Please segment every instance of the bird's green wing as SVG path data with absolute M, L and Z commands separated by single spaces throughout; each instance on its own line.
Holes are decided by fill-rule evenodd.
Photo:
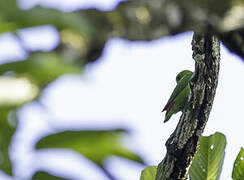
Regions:
M 168 101 L 163 110 L 163 111 L 167 109 L 168 106 L 176 97 L 188 84 L 192 76 L 192 73 L 188 73 L 184 75 L 178 82 Z

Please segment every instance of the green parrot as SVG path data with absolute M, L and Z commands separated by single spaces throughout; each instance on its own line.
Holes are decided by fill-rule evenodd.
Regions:
M 176 77 L 177 84 L 167 103 L 161 112 L 166 111 L 165 118 L 164 122 L 166 122 L 170 119 L 172 115 L 178 113 L 178 112 L 183 110 L 189 94 L 190 93 L 190 89 L 189 82 L 191 79 L 193 72 L 192 72 L 188 70 L 183 70 L 185 71 L 181 71 Z

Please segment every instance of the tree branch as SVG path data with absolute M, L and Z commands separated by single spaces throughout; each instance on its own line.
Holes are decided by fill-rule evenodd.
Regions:
M 187 104 L 180 118 L 180 120 L 175 130 L 166 143 L 167 153 L 165 157 L 162 161 L 158 166 L 156 180 L 177 180 L 186 179 L 187 177 L 188 170 L 198 147 L 199 141 L 204 129 L 210 113 L 212 106 L 215 94 L 218 81 L 219 66 L 220 56 L 220 45 L 219 41 L 215 36 L 211 35 L 207 35 L 199 34 L 195 33 L 192 41 L 193 57 L 195 61 L 195 70 L 193 78 L 190 83 L 191 91 Z

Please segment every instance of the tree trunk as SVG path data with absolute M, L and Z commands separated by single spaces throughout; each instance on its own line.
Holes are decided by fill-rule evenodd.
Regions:
M 212 106 L 218 82 L 219 67 L 220 57 L 220 45 L 219 41 L 216 36 L 212 35 L 201 34 L 195 33 L 192 40 L 193 58 L 195 61 L 195 70 L 193 78 L 190 82 L 191 92 L 184 110 L 181 116 L 178 124 L 175 130 L 166 143 L 167 153 L 165 157 L 159 165 L 157 171 L 156 180 L 178 180 L 187 179 L 187 174 L 192 161 L 198 147 L 200 138 L 202 134 L 209 116 Z

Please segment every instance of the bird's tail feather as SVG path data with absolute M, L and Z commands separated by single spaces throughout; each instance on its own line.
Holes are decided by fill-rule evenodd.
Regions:
M 170 111 L 169 111 L 167 112 L 166 112 L 165 116 L 164 123 L 168 121 L 174 113 Z

